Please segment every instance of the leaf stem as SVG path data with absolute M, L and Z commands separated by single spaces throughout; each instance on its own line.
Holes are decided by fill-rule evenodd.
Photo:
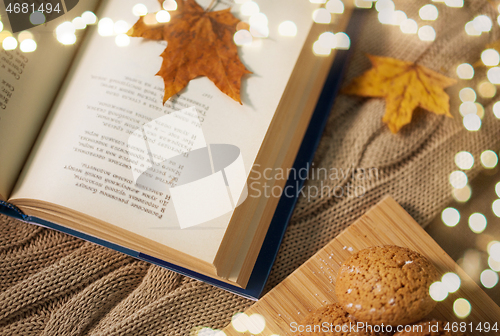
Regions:
M 207 7 L 206 12 L 209 12 L 210 11 L 217 5 L 218 1 L 219 0 L 212 0 L 209 6 Z

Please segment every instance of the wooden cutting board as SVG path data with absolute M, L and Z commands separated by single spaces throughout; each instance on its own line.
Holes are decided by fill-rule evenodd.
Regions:
M 342 262 L 358 250 L 372 246 L 391 244 L 407 247 L 426 256 L 443 274 L 450 271 L 458 274 L 462 281 L 460 289 L 438 304 L 430 316 L 447 321 L 466 322 L 469 329 L 472 323 L 474 330 L 480 323 L 489 322 L 492 326 L 496 322 L 500 329 L 500 309 L 481 289 L 410 216 L 398 203 L 388 196 L 349 227 L 245 312 L 249 316 L 257 313 L 265 318 L 265 330 L 257 335 L 297 335 L 299 332 L 292 332 L 294 322 L 300 324 L 302 320 L 309 312 L 329 303 L 336 302 L 334 288 L 337 272 Z M 465 319 L 456 318 L 453 309 L 453 302 L 459 298 L 466 298 L 472 306 L 471 314 Z M 249 332 L 240 333 L 230 324 L 223 330 L 226 335 L 256 335 Z M 491 331 L 487 333 L 476 330 L 471 333 L 468 329 L 467 335 L 500 335 L 500 332 Z

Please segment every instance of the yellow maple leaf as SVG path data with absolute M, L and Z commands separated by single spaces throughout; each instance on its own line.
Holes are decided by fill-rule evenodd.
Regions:
M 443 114 L 450 117 L 449 97 L 443 89 L 456 83 L 456 80 L 447 77 L 423 66 L 410 62 L 387 57 L 368 55 L 373 67 L 353 80 L 343 89 L 341 93 L 369 97 L 384 97 L 386 102 L 386 111 L 382 121 L 388 125 L 391 132 L 396 133 L 405 125 L 411 122 L 413 112 L 418 106 L 439 115 Z

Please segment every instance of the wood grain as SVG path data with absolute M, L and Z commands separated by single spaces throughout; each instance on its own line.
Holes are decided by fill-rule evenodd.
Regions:
M 390 197 L 387 197 L 379 203 L 327 245 L 245 312 L 248 316 L 257 313 L 265 317 L 266 327 L 260 335 L 298 335 L 290 330 L 293 322 L 300 324 L 302 320 L 309 312 L 329 303 L 335 302 L 334 284 L 340 264 L 352 254 L 366 247 L 389 244 L 403 246 L 419 252 L 433 262 L 442 274 L 452 271 L 458 274 L 462 281 L 460 289 L 438 304 L 430 316 L 447 321 L 472 323 L 474 330 L 479 323 L 488 322 L 493 325 L 496 321 L 500 329 L 500 309 L 480 288 L 412 218 L 401 206 Z M 465 319 L 460 319 L 453 313 L 453 302 L 459 298 L 466 298 L 472 306 L 472 313 Z M 231 324 L 222 330 L 228 335 L 254 335 L 249 332 L 239 334 Z M 498 332 L 490 331 L 489 333 L 469 330 L 467 335 L 498 335 Z

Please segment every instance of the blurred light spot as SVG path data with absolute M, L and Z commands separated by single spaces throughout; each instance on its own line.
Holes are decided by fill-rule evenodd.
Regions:
M 149 13 L 145 15 L 143 21 L 146 25 L 154 25 L 158 24 L 158 22 L 156 18 L 156 14 L 154 13 Z
M 169 11 L 176 11 L 178 6 L 176 1 L 174 0 L 165 0 L 163 3 L 163 9 Z
M 73 34 L 75 34 L 76 30 L 75 26 L 70 22 L 68 21 L 66 21 L 57 26 L 56 31 L 56 35 Z
M 495 168 L 498 163 L 498 157 L 496 153 L 491 150 L 487 150 L 483 152 L 482 153 L 480 157 L 481 163 L 482 164 L 484 168 L 489 169 Z
M 453 309 L 456 316 L 460 318 L 466 318 L 471 312 L 471 307 L 470 302 L 463 298 L 460 298 L 456 300 L 455 301 L 453 305 Z
M 354 5 L 358 8 L 371 8 L 372 6 L 372 1 L 368 0 L 355 0 L 354 3 Z
M 265 324 L 265 319 L 262 315 L 258 314 L 253 314 L 249 317 L 249 321 L 248 330 L 251 334 L 259 334 L 263 332 L 265 328 L 266 322 Z
M 325 0 L 308 0 L 312 3 L 324 3 L 327 1 Z
M 468 101 L 470 102 L 465 102 L 460 105 L 459 110 L 460 114 L 465 117 L 466 115 L 471 114 L 477 114 L 477 107 L 475 104 L 475 103 Z
M 418 27 L 417 22 L 411 19 L 407 19 L 403 21 L 402 21 L 400 25 L 400 28 L 403 33 L 408 34 L 416 34 L 418 30 Z
M 497 22 L 500 26 L 500 14 L 497 18 Z
M 331 32 L 325 32 L 321 34 L 318 39 L 319 44 L 324 48 L 328 48 L 332 49 L 336 48 L 337 42 L 337 40 L 335 34 Z
M 450 174 L 449 179 L 450 183 L 454 188 L 458 189 L 462 188 L 466 186 L 468 181 L 467 175 L 464 172 L 460 171 L 455 171 Z
M 114 24 L 111 18 L 103 18 L 99 20 L 98 27 L 98 31 L 99 35 L 104 36 L 110 36 L 113 34 L 114 28 Z
M 494 260 L 500 262 L 500 242 L 495 241 L 489 246 L 488 251 L 488 252 L 493 259 Z
M 375 7 L 377 11 L 388 10 L 394 11 L 395 9 L 395 5 L 393 1 L 389 0 L 380 0 L 376 3 Z
M 474 75 L 474 71 L 473 67 L 470 64 L 466 63 L 462 63 L 464 64 L 460 64 L 457 68 L 457 74 L 460 79 L 472 79 Z
M 420 8 L 419 13 L 420 18 L 423 20 L 433 21 L 437 19 L 438 17 L 438 10 L 435 6 L 431 4 L 427 4 Z
M 331 51 L 331 48 L 326 47 L 322 45 L 320 41 L 318 40 L 319 41 L 315 41 L 313 45 L 313 51 L 315 55 L 322 56 L 326 56 L 330 55 Z
M 434 41 L 436 37 L 436 33 L 433 27 L 429 26 L 423 26 L 419 28 L 418 33 L 419 38 L 423 41 Z
M 297 35 L 297 27 L 295 23 L 291 21 L 283 21 L 279 26 L 278 30 L 280 35 L 285 36 L 292 36 L 292 37 Z
M 384 9 L 378 12 L 378 19 L 380 23 L 384 24 L 388 24 L 392 25 L 396 23 L 396 18 L 395 11 L 391 9 Z
M 74 25 L 75 29 L 80 29 L 78 30 L 84 29 L 86 28 L 86 24 L 82 17 L 77 17 L 72 20 L 72 24 Z
M 329 11 L 324 8 L 318 8 L 320 9 L 316 9 L 313 13 L 313 18 L 314 22 L 321 24 L 329 24 L 331 21 L 331 15 Z
M 122 20 L 120 20 L 114 23 L 114 32 L 117 34 L 125 34 L 129 29 L 129 25 L 126 21 Z
M 8 31 L 3 31 L 1 32 L 0 33 L 0 43 L 2 43 L 3 42 L 5 38 L 12 36 L 12 34 Z
M 487 226 L 487 222 L 486 218 L 483 214 L 479 213 L 473 213 L 469 218 L 469 219 L 468 223 L 471 230 L 473 232 L 477 234 L 481 233 L 485 230 Z
M 135 5 L 134 4 L 132 11 L 135 16 L 144 16 L 148 14 L 148 10 L 146 6 L 143 4 L 139 3 Z
M 461 279 L 460 278 L 457 274 L 452 272 L 448 272 L 442 276 L 441 282 L 449 293 L 453 293 L 457 291 L 460 287 L 461 283 Z
M 64 45 L 71 45 L 75 43 L 76 43 L 76 35 L 73 33 L 63 33 L 65 34 L 57 35 L 57 40 Z
M 496 118 L 500 119 L 500 102 L 496 102 L 493 106 L 493 112 Z
M 442 282 L 438 281 L 430 285 L 429 289 L 429 293 L 432 299 L 438 302 L 443 301 L 447 298 L 448 294 L 448 292 L 446 288 Z
M 16 39 L 14 37 L 10 36 L 4 39 L 2 43 L 2 46 L 4 50 L 13 50 L 17 48 L 18 43 Z
M 494 287 L 497 285 L 499 278 L 497 273 L 492 270 L 488 269 L 482 272 L 480 278 L 481 282 L 484 287 L 489 289 Z
M 242 333 L 246 332 L 248 330 L 249 320 L 249 316 L 244 313 L 237 313 L 232 317 L 231 322 L 232 327 L 237 331 L 237 332 Z
M 267 38 L 269 35 L 269 29 L 267 26 L 263 25 L 257 25 L 259 26 L 252 25 L 250 28 L 250 32 L 252 36 L 260 38 Z
M 259 13 L 260 9 L 258 5 L 258 4 L 253 1 L 248 1 L 244 3 L 243 3 L 240 8 L 240 13 L 245 16 L 251 16 L 255 14 Z
M 473 36 L 477 36 L 481 35 L 481 31 L 476 30 L 472 22 L 472 21 L 465 23 L 465 30 L 468 35 Z
M 20 49 L 21 51 L 26 53 L 33 52 L 36 50 L 37 46 L 36 42 L 32 39 L 24 39 L 20 44 Z
M 495 191 L 498 197 L 500 197 L 500 182 L 498 182 L 495 186 Z
M 27 39 L 32 39 L 34 38 L 32 33 L 28 31 L 23 31 L 19 33 L 17 38 L 19 42 L 21 42 Z
M 480 96 L 484 98 L 493 98 L 496 94 L 496 90 L 497 92 L 495 85 L 494 85 L 487 81 L 482 81 L 478 86 L 478 91 Z
M 350 40 L 349 36 L 345 33 L 341 32 L 335 34 L 336 40 L 337 42 L 336 49 L 346 50 L 350 48 Z
M 342 14 L 344 11 L 344 5 L 342 1 L 340 0 L 330 0 L 326 5 L 326 9 L 331 13 L 338 14 Z M 365 3 L 367 3 L 367 1 L 362 2 Z M 371 1 L 370 3 L 370 8 L 371 6 Z
M 463 203 L 467 202 L 470 198 L 472 193 L 471 189 L 469 185 L 467 185 L 463 188 L 459 189 L 453 189 L 452 191 L 452 195 L 454 199 L 458 202 Z
M 86 25 L 89 25 L 94 24 L 97 22 L 97 18 L 95 14 L 93 12 L 89 11 L 85 11 L 81 16 Z
M 477 112 L 476 110 L 476 115 L 479 116 L 480 119 L 483 119 L 484 115 L 484 108 L 480 103 L 476 102 L 474 103 L 476 107 Z
M 468 87 L 460 90 L 459 94 L 459 98 L 460 98 L 462 102 L 475 102 L 477 97 L 475 92 L 472 88 L 468 88 Z
M 463 124 L 465 128 L 469 131 L 478 131 L 481 127 L 481 121 L 480 117 L 475 114 L 468 114 L 464 116 L 463 120 Z
M 456 164 L 458 168 L 465 170 L 471 169 L 473 166 L 474 162 L 474 158 L 472 154 L 466 151 L 461 151 L 456 154 L 454 160 L 455 158 L 455 164 Z
M 251 34 L 248 30 L 238 30 L 234 35 L 233 39 L 236 45 L 241 46 L 246 45 L 250 45 L 252 42 L 253 38 Z
M 157 22 L 162 23 L 169 22 L 171 18 L 170 14 L 168 11 L 164 10 L 161 10 L 157 12 L 155 16 Z
M 240 4 L 242 4 L 250 0 L 235 0 L 235 3 Z
M 484 15 L 479 15 L 472 21 L 474 28 L 478 31 L 485 32 L 489 32 L 492 28 L 492 22 L 490 18 L 488 16 Z
M 393 25 L 397 25 L 399 26 L 403 21 L 407 20 L 407 16 L 406 13 L 400 10 L 396 10 L 394 13 L 395 17 L 395 23 L 394 21 Z
M 126 34 L 123 33 L 118 35 L 115 38 L 115 43 L 120 47 L 124 47 L 129 45 L 130 43 L 130 37 Z
M 2 22 L 0 20 L 0 32 L 3 30 L 4 26 Z
M 46 19 L 45 15 L 41 12 L 37 11 L 31 13 L 29 18 L 30 22 L 34 25 L 39 25 L 45 23 Z
M 488 258 L 488 266 L 493 270 L 497 272 L 500 272 L 500 261 L 498 261 L 494 260 L 490 255 Z
M 453 227 L 457 225 L 459 223 L 460 219 L 460 214 L 458 210 L 450 207 L 443 210 L 441 216 L 442 220 L 445 225 L 449 227 Z
M 492 204 L 492 210 L 495 215 L 495 216 L 500 217 L 500 199 L 496 199 Z
M 263 13 L 255 13 L 257 14 L 253 14 L 249 19 L 249 24 L 252 26 L 263 26 L 261 25 L 267 26 L 268 24 L 268 20 L 267 16 Z
M 500 84 L 500 68 L 498 67 L 492 67 L 494 68 L 490 68 L 487 72 L 487 77 L 490 82 L 494 84 Z
M 485 66 L 496 66 L 499 64 L 500 60 L 500 54 L 494 49 L 485 49 L 481 54 L 481 59 Z
M 462 8 L 464 4 L 464 0 L 445 0 L 445 4 L 449 7 Z

